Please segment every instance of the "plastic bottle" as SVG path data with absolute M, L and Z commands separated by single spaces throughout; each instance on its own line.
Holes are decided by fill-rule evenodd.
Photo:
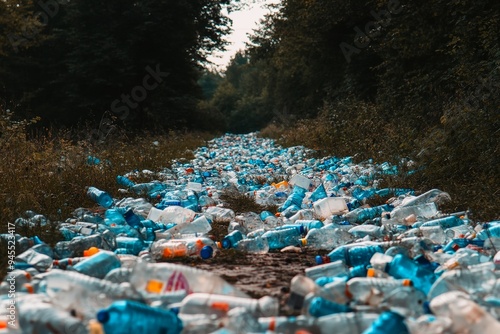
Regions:
M 82 261 L 79 262 L 72 267 L 77 272 L 101 279 L 105 277 L 109 271 L 110 271 L 121 266 L 121 262 L 113 252 L 109 251 L 102 250 L 97 253 L 89 257 L 87 257 Z
M 323 263 L 323 261 L 330 262 L 341 260 L 348 266 L 368 265 L 373 254 L 378 253 L 384 253 L 384 249 L 379 245 L 358 245 L 355 244 L 347 246 L 342 246 L 335 249 L 329 253 L 324 257 L 317 256 L 315 261 L 319 264 Z
M 478 232 L 476 236 L 478 239 L 485 240 L 489 238 L 500 238 L 500 224 L 498 224 L 493 226 L 484 228 L 479 232 Z
M 153 263 L 149 264 L 143 261 L 138 261 L 133 269 L 130 281 L 135 290 L 145 297 L 150 297 L 168 293 L 172 291 L 184 290 L 189 293 L 194 292 L 203 292 L 236 296 L 241 297 L 249 297 L 247 295 L 218 276 L 210 272 L 203 270 L 186 266 L 170 263 Z
M 307 268 L 305 270 L 305 276 L 313 280 L 315 280 L 321 277 L 329 276 L 346 275 L 348 274 L 348 268 L 343 261 L 340 260 Z
M 311 294 L 305 298 L 304 303 L 305 314 L 316 317 L 320 317 L 332 314 L 339 313 L 344 313 L 353 311 L 348 305 L 336 303 L 323 298 L 318 296 L 314 296 L 314 294 Z
M 235 230 L 224 237 L 221 243 L 222 248 L 226 249 L 233 248 L 235 247 L 236 243 L 243 239 L 243 235 L 240 231 L 236 230 Z
M 270 249 L 269 244 L 267 238 L 263 238 L 260 236 L 256 236 L 258 237 L 244 239 L 240 240 L 235 246 L 235 249 L 241 251 L 250 253 L 263 254 L 268 253 L 269 249 Z
M 133 182 L 128 178 L 124 176 L 118 175 L 116 178 L 117 183 L 122 186 L 129 188 L 131 188 L 136 184 Z
M 392 261 L 386 265 L 385 271 L 389 274 L 395 278 L 400 279 L 410 279 L 415 287 L 420 290 L 426 294 L 428 294 L 431 288 L 433 283 L 436 281 L 436 277 L 433 271 L 429 268 L 421 265 L 406 256 L 402 254 L 398 254 L 394 256 Z
M 32 248 L 20 254 L 15 258 L 16 262 L 16 268 L 20 268 L 18 265 L 22 263 L 30 266 L 34 267 L 41 272 L 45 272 L 47 270 L 52 267 L 53 259 L 47 255 L 37 252 Z
M 446 229 L 458 226 L 463 225 L 463 221 L 459 218 L 453 215 L 447 217 L 431 220 L 422 224 L 421 227 L 434 226 L 440 226 L 444 229 Z
M 212 246 L 214 245 L 213 241 L 207 238 L 191 238 L 187 239 L 181 239 L 161 240 L 154 243 L 151 247 L 151 253 L 154 259 L 158 261 L 179 257 L 199 255 L 203 259 L 211 258 L 213 254 L 213 250 Z
M 358 208 L 344 215 L 343 214 L 343 218 L 348 221 L 352 224 L 362 224 L 367 220 L 377 218 L 375 217 L 380 217 L 383 212 L 390 212 L 393 208 L 392 206 L 385 204 L 384 205 L 368 208 Z
M 135 214 L 133 210 L 134 209 L 129 208 L 123 215 L 123 216 L 128 225 L 135 229 L 140 228 L 142 218 Z
M 220 317 L 224 316 L 228 311 L 237 307 L 242 307 L 256 316 L 261 317 L 277 316 L 279 309 L 279 303 L 277 299 L 267 296 L 265 296 L 259 299 L 246 298 L 206 293 L 194 293 L 189 295 L 182 301 L 182 305 L 180 309 L 180 314 L 199 314 L 199 313 L 216 315 Z
M 109 208 L 113 206 L 114 202 L 111 196 L 106 192 L 98 189 L 94 187 L 90 187 L 87 189 L 87 193 L 88 197 L 101 206 L 105 208 Z
M 108 307 L 99 311 L 96 317 L 99 322 L 102 323 L 106 334 L 126 334 L 149 333 L 159 333 L 174 334 L 181 333 L 183 326 L 181 321 L 176 314 L 171 311 L 151 307 L 137 302 L 124 300 L 114 302 Z
M 300 245 L 300 238 L 304 231 L 303 227 L 301 226 L 298 228 L 293 228 L 295 227 L 280 230 L 276 230 L 268 231 L 262 235 L 262 238 L 267 240 L 269 245 L 269 249 L 273 250 L 274 249 L 279 249 L 283 248 L 287 246 L 296 246 Z
M 495 334 L 500 333 L 500 324 L 495 318 L 473 301 L 465 293 L 458 291 L 451 291 L 446 293 L 442 294 L 431 300 L 430 307 L 433 313 L 438 316 L 447 317 L 451 320 L 451 332 L 456 333 L 465 332 L 471 334 Z
M 306 191 L 306 189 L 302 188 L 299 186 L 294 186 L 291 193 L 283 204 L 283 205 L 278 208 L 278 212 L 282 212 L 289 208 L 293 206 L 298 209 L 297 210 L 297 211 L 302 207 L 302 203 L 304 199 Z
M 109 250 L 114 250 L 116 247 L 116 243 L 114 235 L 111 231 L 104 231 L 103 233 L 91 235 L 86 237 L 76 238 L 70 241 L 61 241 L 57 243 L 54 248 L 54 255 L 56 259 L 71 258 L 83 255 L 83 252 L 91 247 L 96 247 L 100 249 Z
M 262 317 L 258 319 L 259 326 L 258 333 L 269 333 L 267 332 L 276 333 L 290 334 L 301 333 L 320 333 L 320 330 L 316 324 L 317 320 L 316 318 L 302 315 L 297 316 L 292 316 L 266 317 Z
M 364 331 L 363 334 L 410 334 L 404 320 L 406 319 L 401 315 L 395 312 L 390 311 L 386 311 L 379 316 L 372 324 L 369 328 Z
M 369 236 L 375 238 L 379 238 L 383 237 L 386 233 L 384 227 L 373 225 L 366 224 L 362 225 L 356 226 L 349 230 L 349 234 L 350 232 L 354 237 L 359 238 L 363 238 L 367 236 Z
M 349 312 L 345 313 L 338 313 L 324 316 L 317 319 L 317 325 L 320 329 L 320 333 L 331 333 L 333 328 L 335 330 L 335 334 L 346 334 L 361 333 L 370 327 L 372 324 L 379 316 L 377 313 L 359 312 Z
M 39 301 L 29 302 L 31 301 L 23 301 L 15 305 L 19 308 L 17 314 L 20 328 L 22 329 L 22 333 L 63 333 L 86 334 L 89 332 L 81 320 L 72 316 L 67 312 L 54 307 L 52 304 Z
M 136 237 L 131 237 L 119 236 L 117 237 L 116 238 L 116 244 L 117 250 L 120 249 L 121 251 L 125 251 L 125 255 L 126 254 L 138 255 L 146 246 L 144 242 L 140 239 Z
M 304 238 L 300 239 L 302 246 L 307 246 L 314 249 L 321 249 L 330 250 L 334 248 L 348 243 L 349 242 L 353 241 L 353 236 L 346 231 L 338 228 L 331 228 L 328 226 L 323 228 L 310 230 Z
M 347 281 L 347 294 L 352 296 L 352 299 L 363 304 L 376 304 L 380 300 L 370 302 L 370 298 L 375 297 L 375 290 L 377 293 L 377 299 L 381 298 L 381 295 L 387 294 L 402 286 L 411 286 L 412 284 L 411 280 L 405 279 L 400 280 L 394 279 L 362 277 L 356 277 L 358 278 L 353 278 Z
M 49 272 L 45 278 L 46 286 L 46 292 L 54 304 L 63 309 L 68 311 L 73 310 L 79 315 L 87 319 L 91 319 L 95 317 L 95 313 L 100 309 L 109 305 L 115 300 L 127 299 L 132 300 L 138 300 L 142 297 L 127 284 L 117 284 L 104 280 L 99 279 L 75 272 L 54 269 Z
M 438 211 L 435 203 L 431 202 L 432 203 L 428 203 L 412 206 L 399 206 L 394 209 L 390 214 L 390 219 L 385 221 L 386 223 L 408 225 L 412 225 L 414 222 L 414 220 L 407 220 L 406 218 L 412 215 L 418 219 L 422 219 L 427 220 L 437 216 L 439 212 Z
M 348 209 L 347 204 L 344 198 L 340 197 L 328 197 L 317 201 L 313 203 L 313 206 L 315 214 L 319 219 L 323 220 L 332 215 L 341 215 L 347 213 Z

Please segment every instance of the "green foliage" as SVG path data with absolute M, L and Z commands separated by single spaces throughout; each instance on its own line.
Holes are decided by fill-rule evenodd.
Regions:
M 139 4 L 134 1 L 105 2 L 90 0 L 85 1 L 53 1 L 58 5 L 49 12 L 43 6 L 44 2 L 26 1 L 26 7 L 12 7 L 13 2 L 1 3 L 0 26 L 0 31 L 19 33 L 16 29 L 17 24 L 29 9 L 36 13 L 48 14 L 48 19 L 27 44 L 14 50 L 7 41 L 0 40 L 0 93 L 11 108 L 14 103 L 21 105 L 15 111 L 23 117 L 34 115 L 41 116 L 44 123 L 74 125 L 82 119 L 98 121 L 106 111 L 111 112 L 120 120 L 116 123 L 132 128 L 145 128 L 153 124 L 167 128 L 183 128 L 196 118 L 196 107 L 201 94 L 197 81 L 201 73 L 201 68 L 210 52 L 224 48 L 223 36 L 229 32 L 229 20 L 222 11 L 229 5 L 230 0 L 156 1 L 143 1 Z M 156 79 L 152 72 L 158 73 Z

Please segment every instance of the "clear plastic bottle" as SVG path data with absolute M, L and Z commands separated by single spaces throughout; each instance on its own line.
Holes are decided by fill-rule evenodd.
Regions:
M 327 226 L 319 229 L 314 229 L 310 230 L 304 238 L 300 239 L 302 246 L 307 246 L 314 249 L 319 249 L 330 250 L 336 247 L 344 245 L 354 240 L 353 236 L 348 232 L 344 230 L 337 228 L 332 228 Z
M 49 256 L 38 252 L 32 248 L 20 254 L 15 258 L 16 262 L 16 266 L 21 263 L 23 263 L 33 267 L 42 272 L 43 272 L 51 268 L 53 263 L 53 259 Z
M 418 219 L 428 220 L 437 216 L 439 212 L 434 202 L 411 206 L 399 206 L 394 209 L 390 214 L 390 219 L 385 221 L 385 223 L 397 224 L 408 225 L 412 225 L 414 222 L 414 220 L 407 220 L 406 218 L 413 215 Z
M 53 269 L 45 276 L 46 286 L 46 292 L 54 304 L 68 311 L 73 310 L 86 319 L 91 319 L 95 317 L 95 313 L 100 309 L 109 305 L 115 300 L 127 299 L 134 300 L 139 300 L 141 297 L 127 284 L 116 284 L 108 281 L 95 278 L 75 272 Z
M 313 280 L 322 277 L 327 276 L 348 275 L 348 268 L 343 261 L 339 260 L 334 262 L 313 266 L 314 267 L 309 267 L 305 269 L 305 276 Z
M 274 230 L 268 231 L 262 235 L 262 238 L 267 240 L 269 245 L 269 249 L 273 250 L 274 249 L 279 249 L 283 248 L 287 246 L 300 246 L 300 238 L 304 231 L 302 226 L 299 228 L 293 228 L 295 227 L 279 230 Z
M 184 290 L 189 293 L 194 292 L 202 292 L 235 296 L 242 297 L 249 297 L 247 295 L 215 274 L 204 270 L 171 263 L 147 263 L 143 261 L 138 261 L 133 269 L 130 281 L 135 290 L 145 297 L 159 295 L 179 290 Z
M 320 333 L 331 333 L 333 328 L 335 330 L 335 334 L 349 334 L 358 333 L 360 334 L 371 326 L 372 324 L 379 316 L 377 313 L 357 312 L 348 312 L 346 313 L 338 313 L 324 316 L 317 319 L 317 324 L 320 329 Z
M 111 251 L 100 250 L 99 252 L 91 256 L 86 258 L 73 266 L 73 270 L 86 275 L 93 277 L 102 279 L 112 270 L 121 266 L 121 263 L 117 256 Z
M 88 332 L 87 328 L 81 320 L 70 315 L 70 313 L 59 309 L 48 303 L 44 303 L 40 301 L 31 302 L 26 300 L 18 304 L 18 317 L 19 325 L 22 330 L 22 333 L 62 333 L 87 334 Z
M 98 189 L 99 188 L 93 187 L 88 187 L 87 192 L 87 196 L 92 200 L 101 206 L 105 208 L 109 208 L 113 206 L 114 202 L 111 196 L 106 192 Z
M 268 253 L 269 249 L 270 249 L 269 244 L 267 239 L 260 236 L 255 236 L 257 237 L 251 238 L 243 239 L 236 243 L 235 248 L 237 250 L 250 253 L 263 254 L 264 254 Z
M 110 231 L 104 231 L 103 233 L 91 235 L 86 237 L 76 238 L 70 241 L 61 241 L 56 244 L 54 248 L 54 255 L 56 259 L 71 258 L 83 255 L 83 252 L 91 247 L 96 247 L 100 249 L 109 250 L 114 250 L 116 247 L 116 243 L 114 234 Z
M 496 334 L 500 333 L 500 323 L 484 309 L 470 299 L 468 295 L 459 291 L 451 291 L 440 295 L 430 301 L 430 307 L 433 313 L 438 316 L 447 317 L 451 320 L 451 333 L 457 333 L 482 334 Z
M 359 238 L 363 238 L 367 236 L 369 236 L 375 238 L 380 238 L 387 234 L 383 226 L 379 226 L 367 224 L 363 225 L 355 226 L 349 230 L 349 234 L 350 232 L 354 237 Z
M 375 303 L 369 299 L 375 296 L 375 290 L 378 299 L 382 298 L 381 296 L 385 295 L 402 286 L 411 286 L 412 284 L 410 280 L 406 279 L 399 280 L 395 279 L 361 277 L 353 278 L 347 281 L 347 291 L 346 293 L 353 297 L 351 298 L 361 304 L 371 304 Z
M 320 330 L 316 323 L 317 323 L 317 318 L 301 315 L 300 315 L 298 316 L 292 316 L 266 317 L 262 317 L 258 319 L 259 325 L 259 329 L 258 333 L 276 333 L 285 334 L 308 333 L 320 333 Z
M 154 259 L 158 261 L 180 257 L 199 255 L 203 259 L 212 258 L 214 242 L 208 238 L 190 238 L 188 239 L 178 239 L 162 240 L 154 242 L 151 247 L 151 253 Z
M 459 218 L 453 215 L 447 217 L 436 219 L 431 220 L 426 222 L 421 225 L 421 227 L 434 226 L 439 226 L 445 229 L 456 227 L 464 224 L 464 222 Z
M 220 317 L 225 316 L 229 310 L 239 307 L 243 307 L 249 312 L 258 317 L 264 317 L 277 316 L 279 309 L 279 302 L 277 299 L 267 296 L 258 299 L 238 297 L 205 293 L 194 293 L 189 295 L 182 301 L 182 305 L 180 309 L 180 314 L 211 314 Z
M 113 303 L 108 307 L 99 311 L 96 317 L 99 322 L 102 323 L 106 334 L 126 334 L 149 333 L 159 333 L 178 334 L 182 332 L 183 328 L 182 322 L 176 314 L 171 311 L 152 307 L 138 302 L 123 300 L 125 301 L 117 301 Z
M 352 224 L 362 224 L 367 220 L 377 218 L 375 217 L 380 217 L 383 212 L 390 212 L 393 208 L 392 206 L 385 204 L 384 205 L 368 208 L 358 208 L 344 215 L 343 214 L 343 218 L 348 221 Z

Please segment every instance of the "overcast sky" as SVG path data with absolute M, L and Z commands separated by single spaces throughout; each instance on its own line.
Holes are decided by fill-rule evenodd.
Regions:
M 248 40 L 247 34 L 252 32 L 252 30 L 258 27 L 258 22 L 263 18 L 265 14 L 269 12 L 269 9 L 264 8 L 264 5 L 256 4 L 246 9 L 241 11 L 231 13 L 229 16 L 233 21 L 232 27 L 233 31 L 231 35 L 227 36 L 226 38 L 230 43 L 227 47 L 227 51 L 215 53 L 211 56 L 208 59 L 216 65 L 217 69 L 222 70 L 226 67 L 232 56 L 239 50 L 245 48 L 245 44 Z M 267 0 L 266 3 L 278 3 L 278 0 Z

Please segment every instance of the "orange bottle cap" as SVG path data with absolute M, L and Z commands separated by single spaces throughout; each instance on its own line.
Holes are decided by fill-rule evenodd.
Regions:
M 7 325 L 8 325 L 7 321 L 3 320 L 1 321 L 0 322 L 0 329 L 4 329 L 8 327 Z
M 412 281 L 408 279 L 404 279 L 402 283 L 403 286 L 413 286 L 413 282 Z
M 368 268 L 367 271 L 367 277 L 375 277 L 376 275 L 375 269 L 373 268 Z
M 96 247 L 90 247 L 89 249 L 84 251 L 83 253 L 84 257 L 88 257 L 93 255 L 99 252 L 99 249 Z
M 230 308 L 228 303 L 224 302 L 214 302 L 211 304 L 211 308 L 216 310 L 225 311 L 223 312 L 228 312 Z

